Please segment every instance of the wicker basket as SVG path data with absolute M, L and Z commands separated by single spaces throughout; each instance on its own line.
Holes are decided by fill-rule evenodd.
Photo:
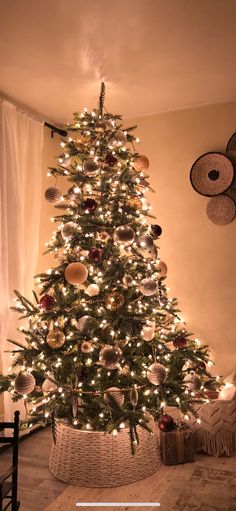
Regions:
M 49 466 L 51 473 L 59 479 L 71 484 L 90 487 L 112 487 L 132 483 L 147 477 L 156 471 L 160 466 L 160 451 L 156 433 L 154 421 L 149 422 L 154 434 L 152 434 L 138 426 L 138 430 L 140 442 L 133 457 L 131 453 L 130 444 L 129 429 L 125 428 L 115 436 L 102 432 L 86 431 L 76 430 L 57 421 L 55 426 L 56 428 L 56 443 L 52 445 Z

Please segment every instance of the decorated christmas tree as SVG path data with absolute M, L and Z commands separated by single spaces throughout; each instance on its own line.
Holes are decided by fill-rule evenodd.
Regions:
M 25 321 L 20 329 L 25 338 L 20 342 L 8 339 L 13 346 L 13 363 L 8 375 L 0 376 L 1 390 L 10 392 L 14 401 L 24 397 L 27 412 L 26 423 L 31 426 L 34 422 L 47 423 L 54 416 L 75 428 L 117 433 L 125 426 L 129 426 L 132 449 L 138 440 L 137 425 L 149 430 L 149 417 L 161 418 L 167 406 L 177 406 L 186 417 L 195 403 L 208 401 L 206 391 L 218 385 L 209 372 L 208 347 L 193 339 L 180 319 L 177 300 L 168 297 L 166 285 L 167 265 L 159 259 L 158 245 L 162 230 L 151 214 L 151 208 L 143 193 L 150 189 L 147 172 L 149 167 L 149 159 L 136 150 L 138 140 L 133 134 L 135 127 L 124 127 L 121 116 L 108 113 L 104 106 L 105 87 L 102 83 L 98 107 L 91 112 L 75 113 L 73 122 L 66 127 L 67 135 L 61 142 L 61 150 L 55 167 L 50 169 L 50 176 L 68 179 L 68 192 L 63 195 L 59 188 L 52 186 L 45 191 L 45 199 L 54 204 L 58 213 L 53 217 L 58 227 L 47 245 L 47 251 L 55 255 L 55 266 L 37 276 L 33 299 L 29 300 L 16 291 L 16 310 Z

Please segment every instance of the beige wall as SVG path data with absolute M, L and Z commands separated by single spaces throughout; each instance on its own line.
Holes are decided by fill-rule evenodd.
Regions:
M 229 137 L 236 129 L 236 102 L 233 102 L 167 113 L 129 120 L 126 125 L 138 124 L 137 134 L 141 139 L 141 144 L 137 147 L 138 151 L 147 154 L 150 160 L 150 181 L 157 194 L 150 194 L 153 211 L 163 229 L 163 234 L 160 241 L 160 256 L 167 264 L 169 269 L 167 283 L 170 288 L 170 295 L 178 298 L 183 317 L 188 324 L 188 329 L 212 347 L 212 355 L 216 362 L 214 373 L 226 375 L 236 368 L 236 325 L 235 302 L 236 274 L 235 270 L 236 252 L 236 220 L 225 226 L 216 226 L 207 219 L 205 211 L 207 199 L 194 192 L 189 181 L 189 172 L 192 164 L 197 157 L 207 151 L 214 150 L 223 151 Z M 48 240 L 53 227 L 50 218 L 54 213 L 54 208 L 42 198 L 42 208 L 40 233 L 41 245 L 37 271 L 43 271 L 50 265 L 55 265 L 55 261 L 52 257 L 40 255 L 44 248 L 44 242 Z M 45 129 L 45 137 L 43 161 L 43 188 L 55 184 L 54 178 L 46 178 L 47 166 L 53 165 L 55 156 L 59 153 L 59 136 L 51 139 L 49 131 Z M 63 179 L 58 184 L 62 187 Z

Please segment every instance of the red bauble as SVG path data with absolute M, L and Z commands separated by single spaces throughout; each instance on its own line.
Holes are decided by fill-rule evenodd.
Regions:
M 89 255 L 88 253 L 89 260 L 91 263 L 95 263 L 97 264 L 101 261 L 103 253 L 103 250 L 94 247 L 89 250 Z
M 187 346 L 187 339 L 183 336 L 179 336 L 177 337 L 173 340 L 173 344 L 176 349 L 183 348 Z
M 87 212 L 91 212 L 95 211 L 98 205 L 95 199 L 90 198 L 86 198 L 82 203 L 82 208 Z
M 158 425 L 160 430 L 164 432 L 168 432 L 173 430 L 175 425 L 173 418 L 169 415 L 167 414 L 163 414 L 158 421 Z
M 152 234 L 154 238 L 157 238 L 162 234 L 162 230 L 161 226 L 160 226 L 156 224 L 152 224 L 151 227 L 151 234 Z
M 107 154 L 105 160 L 106 163 L 111 167 L 113 167 L 117 162 L 118 161 L 117 158 L 116 158 L 111 154 Z
M 40 300 L 40 302 L 39 302 L 41 306 L 44 310 L 48 310 L 52 309 L 55 303 L 55 301 L 53 297 L 47 294 L 45 294 Z

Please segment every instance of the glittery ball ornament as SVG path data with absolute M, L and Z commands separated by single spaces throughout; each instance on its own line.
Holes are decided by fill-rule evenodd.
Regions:
M 58 349 L 62 347 L 64 345 L 65 341 L 65 336 L 63 332 L 59 329 L 54 329 L 48 333 L 46 341 L 49 346 L 54 349 Z
M 149 368 L 147 372 L 147 377 L 150 382 L 155 385 L 159 385 L 165 382 L 167 378 L 167 373 L 166 369 L 163 365 L 158 363 L 153 363 Z
M 119 145 L 124 145 L 126 142 L 126 137 L 125 133 L 121 130 L 116 130 L 114 134 L 115 140 Z
M 122 352 L 120 348 L 112 345 L 105 345 L 102 349 L 99 354 L 99 360 L 102 366 L 107 369 L 116 369 L 118 365 Z
M 124 303 L 124 297 L 121 293 L 117 291 L 114 291 L 106 295 L 105 302 L 105 306 L 108 310 L 115 311 L 122 307 Z
M 152 326 L 146 325 L 144 325 L 141 332 L 141 336 L 144 340 L 148 342 L 152 340 L 154 338 L 155 334 L 155 325 L 150 325 Z
M 77 323 L 77 327 L 81 334 L 84 335 L 92 334 L 97 327 L 97 322 L 95 318 L 89 315 L 85 315 L 80 318 Z
M 53 392 L 57 390 L 57 385 L 53 382 L 50 379 L 46 378 L 43 383 L 42 386 L 42 391 L 45 393 Z
M 111 167 L 115 166 L 118 161 L 117 158 L 116 158 L 111 154 L 107 154 L 105 158 L 105 163 Z
M 100 263 L 103 255 L 103 250 L 95 247 L 94 247 L 89 250 L 89 252 L 88 257 L 90 262 L 93 263 L 97 264 Z
M 133 283 L 133 277 L 131 275 L 125 274 L 123 277 L 122 281 L 125 287 L 131 287 Z
M 93 349 L 92 344 L 90 341 L 83 341 L 81 345 L 81 351 L 86 354 L 86 353 L 90 353 Z
M 146 250 L 150 251 L 153 247 L 154 241 L 152 236 L 143 234 L 145 235 L 142 235 L 137 238 L 137 243 L 138 247 L 142 249 L 142 250 Z
M 115 401 L 117 405 L 121 407 L 124 403 L 124 394 L 119 388 L 115 387 L 111 387 L 107 389 L 103 396 L 105 402 L 106 402 L 112 406 L 113 402 L 112 403 L 113 399 Z
M 81 194 L 81 189 L 79 188 L 80 187 L 74 186 L 70 188 L 67 193 L 68 194 L 68 198 L 71 200 L 76 200 L 80 198 Z
M 141 171 L 146 171 L 149 167 L 149 162 L 148 158 L 144 155 L 138 155 L 140 156 L 136 157 L 132 165 L 136 169 L 134 170 Z
M 166 414 L 165 414 L 161 416 L 158 421 L 158 425 L 159 429 L 163 432 L 169 432 L 173 430 L 175 426 L 174 420 L 173 419 L 170 415 Z
M 60 201 L 62 197 L 62 193 L 61 190 L 55 187 L 50 187 L 45 190 L 45 199 L 49 202 L 51 203 L 58 202 Z
M 139 287 L 140 292 L 145 296 L 151 296 L 155 294 L 158 290 L 158 283 L 155 279 L 151 278 L 146 278 L 142 280 Z
M 90 177 L 92 177 L 98 175 L 100 169 L 99 168 L 99 164 L 98 166 L 97 162 L 92 159 L 88 159 L 84 162 L 83 169 L 84 174 Z
M 95 211 L 97 209 L 98 205 L 96 200 L 91 198 L 86 198 L 82 203 L 82 207 L 85 211 L 87 213 L 91 213 Z
M 158 236 L 161 236 L 162 232 L 162 228 L 158 225 L 156 224 L 152 224 L 151 227 L 151 232 L 152 236 L 156 239 L 160 237 Z
M 68 240 L 70 240 L 77 232 L 77 224 L 73 222 L 68 222 L 62 227 L 61 232 L 62 238 L 67 241 Z
M 42 296 L 39 302 L 40 306 L 45 310 L 50 310 L 54 307 L 55 303 L 55 301 L 53 297 L 47 294 L 43 295 L 45 296 Z
M 115 242 L 128 246 L 132 244 L 134 240 L 135 234 L 132 228 L 128 226 L 120 226 L 116 228 L 114 232 L 114 238 Z
M 159 272 L 159 277 L 163 277 L 167 275 L 168 268 L 167 267 L 166 263 L 162 261 L 159 261 L 158 265 L 157 263 L 157 268 Z
M 75 285 L 79 285 L 83 284 L 86 280 L 88 275 L 88 271 L 85 265 L 79 262 L 73 262 L 75 263 L 71 263 L 66 267 L 65 272 L 65 279 L 71 284 Z
M 94 284 L 90 284 L 85 290 L 85 292 L 88 296 L 93 297 L 99 295 L 100 291 L 100 289 L 98 285 Z
M 99 232 L 97 235 L 98 240 L 104 243 L 107 243 L 108 239 L 109 241 L 110 235 L 105 231 L 101 231 L 103 232 Z
M 186 382 L 187 388 L 191 391 L 196 391 L 200 390 L 201 386 L 201 382 L 200 378 L 196 375 L 194 374 L 189 374 L 191 375 L 187 375 L 185 379 L 185 384 Z
M 31 393 L 34 389 L 36 384 L 36 381 L 33 375 L 29 372 L 25 371 L 20 373 L 16 376 L 14 384 L 14 388 L 15 392 L 21 395 L 27 395 Z
M 131 197 L 126 200 L 126 206 L 127 206 L 134 209 L 138 209 L 142 208 L 142 202 L 138 196 L 133 196 L 135 197 Z
M 173 341 L 173 345 L 176 349 L 185 348 L 187 345 L 187 341 L 186 337 L 182 336 L 183 335 L 178 335 Z

